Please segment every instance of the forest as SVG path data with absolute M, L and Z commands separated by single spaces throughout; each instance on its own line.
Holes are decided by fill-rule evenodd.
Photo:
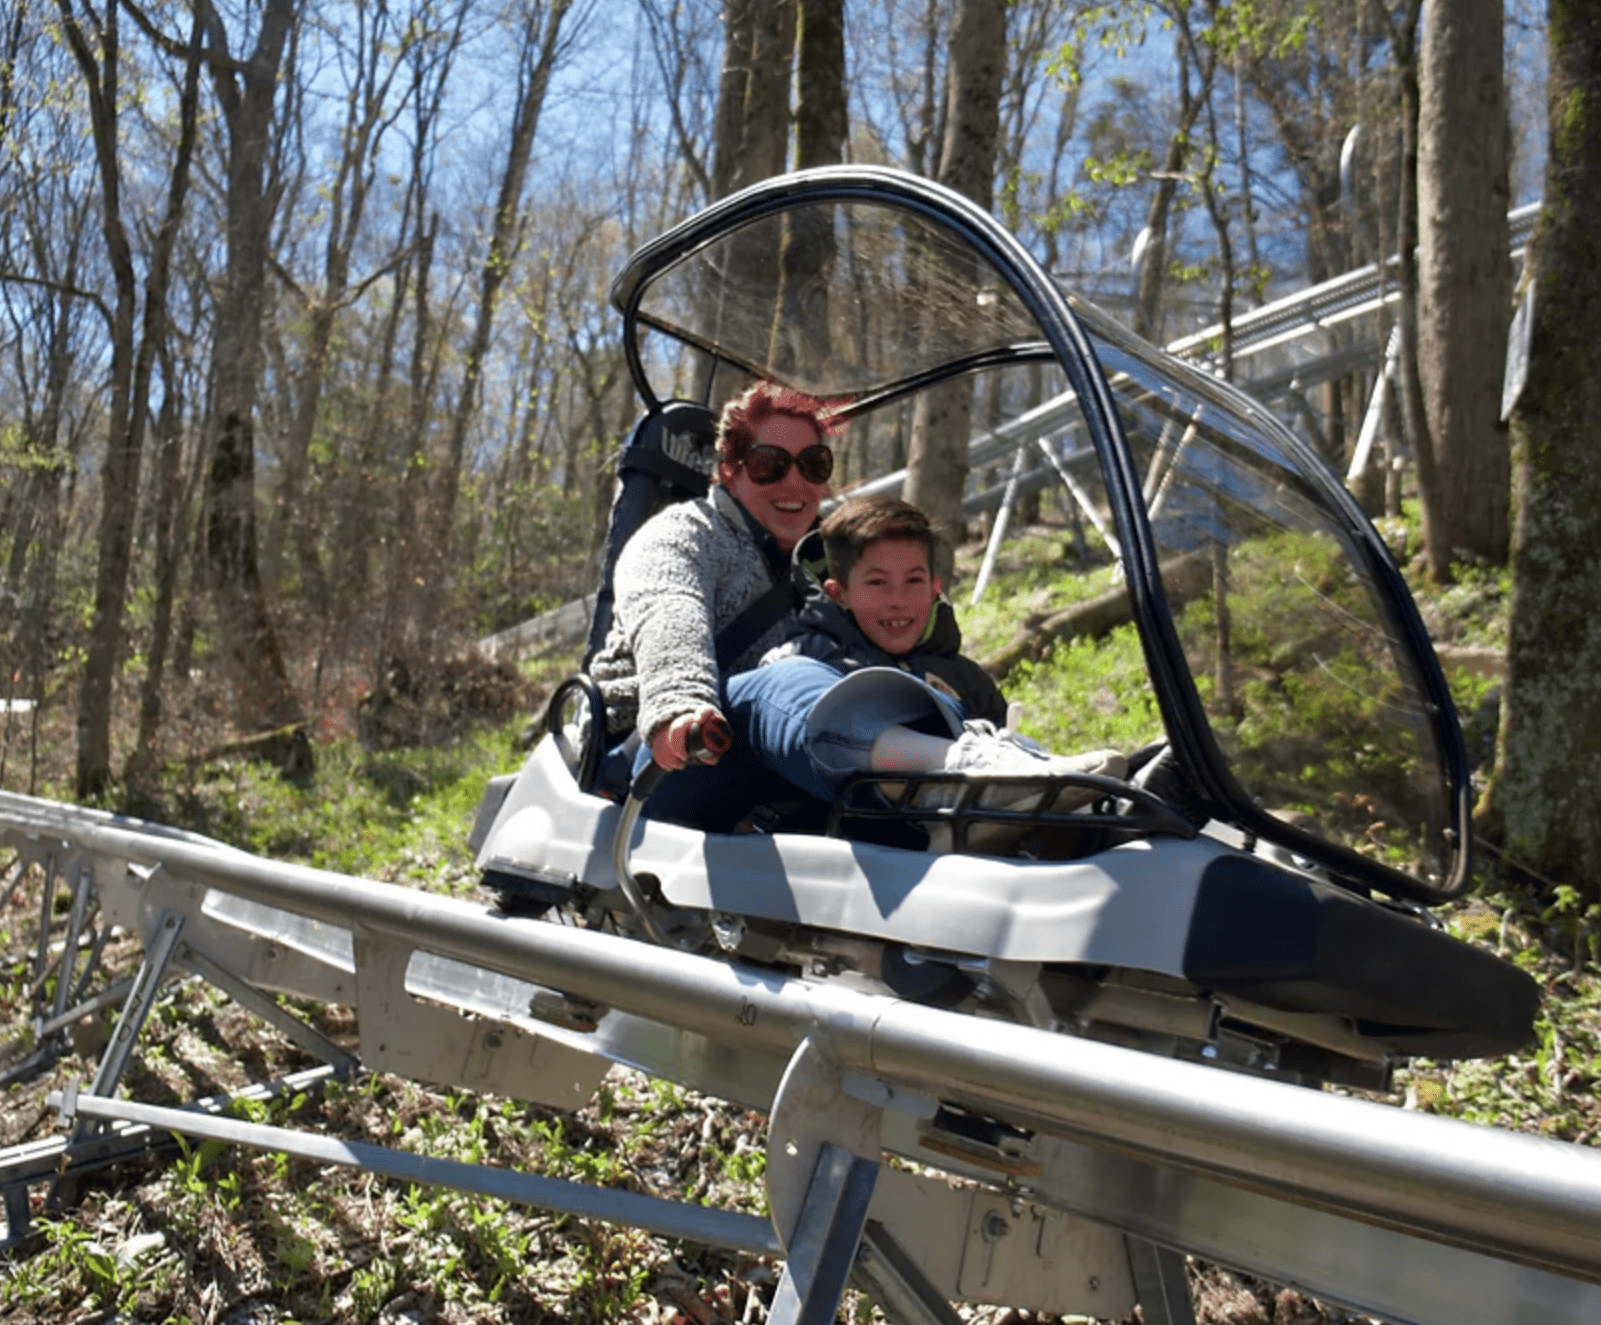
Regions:
M 0 4 L 0 704 L 0 789 L 11 828 L 0 910 L 0 1146 L 8 1160 L 0 1314 L 11 1320 L 760 1323 L 781 1290 L 773 1256 L 334 1164 L 265 1144 L 157 1137 L 68 1162 L 89 1117 L 67 1086 L 133 1106 L 221 1101 L 233 1122 L 774 1221 L 770 1198 L 784 1127 L 709 1077 L 600 1066 L 587 1104 L 522 1039 L 531 1024 L 589 1037 L 613 1011 L 651 1021 L 649 963 L 627 950 L 609 987 L 500 987 L 501 1005 L 452 1000 L 451 973 L 510 975 L 494 944 L 616 944 L 669 899 L 640 837 L 632 916 L 541 857 L 536 881 L 573 890 L 562 904 L 498 890 L 490 822 L 508 802 L 544 845 L 547 783 L 499 776 L 570 738 L 551 695 L 576 666 L 625 444 L 641 414 L 612 284 L 642 246 L 715 203 L 784 172 L 845 163 L 896 168 L 954 190 L 1004 225 L 1062 287 L 1106 373 L 1130 455 L 1127 511 L 1074 471 L 1005 433 L 1068 379 L 1038 356 L 863 410 L 838 441 L 836 489 L 897 471 L 942 531 L 964 648 L 1022 711 L 1007 722 L 1052 751 L 1184 749 L 1114 527 L 1188 532 L 1185 483 L 1210 501 L 1211 548 L 1158 542 L 1161 612 L 1242 801 L 1279 821 L 1227 848 L 1304 874 L 1350 856 L 1373 873 L 1314 880 L 1391 928 L 1465 955 L 1453 983 L 1353 931 L 1335 957 L 1425 1002 L 1531 1006 L 1513 1051 L 1404 1041 L 1413 1024 L 1215 1000 L 1212 985 L 1137 965 L 1005 959 L 954 995 L 998 1032 L 1047 1033 L 1234 1083 L 1259 1074 L 1321 1087 L 1279 1113 L 1291 1132 L 1340 1095 L 1382 1134 L 1420 1122 L 1462 1149 L 1541 1137 L 1582 1175 L 1601 1128 L 1601 466 L 1588 422 L 1601 408 L 1601 1 L 1547 0 L 236 0 L 7 0 Z M 1303 1262 L 1227 1261 L 1223 1218 L 1177 1264 L 1202 1325 L 1372 1325 L 1368 1259 L 1290 1233 Z M 728 961 L 739 978 L 879 984 L 914 1015 L 939 1011 L 927 986 L 891 985 L 886 959 L 950 969 L 926 940 L 789 923 L 740 907 L 671 959 Z M 857 223 L 822 325 L 864 360 L 891 344 L 895 290 L 857 271 L 930 272 L 879 238 L 917 230 L 893 210 L 882 233 Z M 1225 413 L 1276 418 L 1327 465 L 1343 525 L 1289 517 L 1275 428 L 1231 430 Z M 1407 658 L 1442 663 L 1422 687 L 1341 536 L 1352 531 L 1419 609 Z M 57 823 L 101 842 L 144 820 L 161 855 L 57 855 Z M 1396 1275 L 1437 1300 L 1500 1302 L 1475 1276 L 1433 1274 L 1408 1251 Z M 1090 1320 L 1000 1306 L 964 1289 L 968 1325 Z M 1131 932 L 1161 930 L 1177 872 L 1156 867 Z M 785 245 L 755 224 L 723 252 L 780 270 Z M 1173 808 L 1132 846 L 1195 847 L 1195 823 Z M 1104 843 L 1070 823 L 1060 854 L 992 863 L 1042 871 Z M 570 629 L 520 653 L 500 644 L 517 628 L 564 620 Z M 1268 953 L 1262 910 L 1218 927 Z M 969 927 L 990 880 L 975 867 L 954 913 Z M 1285 848 L 1315 818 L 1328 853 L 1310 862 Z M 842 1318 L 873 1320 L 884 1303 L 857 1282 Z M 758 1004 L 730 997 L 718 1025 L 755 1028 Z M 1363 881 L 1386 872 L 1426 886 L 1383 898 Z M 1161 362 L 1180 386 L 1162 394 L 1130 366 Z M 942 1099 L 926 1133 L 962 1138 Z M 1324 1260 L 1328 1302 L 1294 1268 Z M 272 910 L 292 875 L 306 914 Z
M 847 5 L 841 0 L 432 0 L 335 4 L 14 0 L 0 34 L 0 645 L 9 678 L 0 784 L 29 791 L 54 781 L 87 798 L 150 780 L 167 761 L 217 747 L 250 749 L 291 770 L 314 760 L 317 741 L 353 731 L 358 698 L 432 683 L 484 638 L 592 589 L 618 448 L 637 414 L 607 285 L 632 249 L 716 199 L 783 170 L 841 161 L 886 164 L 938 179 L 992 209 L 1058 278 L 1157 344 L 1220 327 L 1214 370 L 1231 377 L 1230 327 L 1274 298 L 1376 262 L 1393 275 L 1398 367 L 1374 461 L 1353 482 L 1374 514 L 1419 496 L 1432 579 L 1507 559 L 1511 536 L 1507 431 L 1499 416 L 1502 353 L 1514 295 L 1505 212 L 1541 197 L 1547 165 L 1547 16 L 1526 0 L 1441 6 L 1337 0 L 1311 8 L 1268 0 L 904 0 Z M 1296 396 L 1295 423 L 1344 474 L 1379 369 L 1364 365 Z M 966 460 L 913 433 L 907 491 L 958 533 Z

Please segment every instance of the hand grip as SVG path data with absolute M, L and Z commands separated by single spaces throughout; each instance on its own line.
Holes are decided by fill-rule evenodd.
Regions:
M 732 747 L 733 740 L 732 733 L 726 721 L 720 716 L 714 714 L 691 726 L 686 738 L 686 750 L 689 763 L 713 764 Z
M 733 739 L 730 727 L 722 717 L 714 714 L 691 726 L 686 736 L 686 748 L 688 764 L 713 764 L 732 747 Z M 642 802 L 647 800 L 668 770 L 652 761 L 632 780 L 628 798 Z
M 633 831 L 646 801 L 668 771 L 652 759 L 633 780 L 622 809 L 613 843 L 613 866 L 618 882 L 640 922 L 653 941 L 664 946 L 673 946 L 656 917 L 641 885 L 630 869 L 628 858 Z M 686 735 L 686 749 L 689 763 L 712 764 L 732 747 L 733 739 L 729 726 L 721 716 L 714 713 L 691 726 Z

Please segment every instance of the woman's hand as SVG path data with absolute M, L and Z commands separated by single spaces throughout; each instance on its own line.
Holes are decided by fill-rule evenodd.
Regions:
M 681 715 L 658 727 L 651 739 L 650 744 L 653 760 L 665 770 L 682 769 L 688 761 L 688 743 L 690 732 L 696 725 L 711 722 L 723 725 L 724 721 L 718 710 L 710 706 L 705 706 L 698 710 Z M 708 751 L 700 757 L 700 762 L 715 763 L 721 751 Z

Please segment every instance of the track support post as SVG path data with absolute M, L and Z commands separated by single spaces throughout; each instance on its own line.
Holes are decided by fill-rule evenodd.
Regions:
M 184 924 L 184 915 L 167 910 L 158 917 L 153 937 L 149 940 L 145 955 L 118 1018 L 110 1041 L 97 1066 L 90 1093 L 99 1096 L 114 1096 L 154 1002 L 170 968 Z M 100 1124 L 80 1120 L 73 1130 L 73 1142 L 83 1139 Z
M 860 1157 L 843 1146 L 827 1143 L 821 1147 L 797 1225 L 789 1241 L 788 1258 L 768 1319 L 775 1325 L 831 1325 L 856 1264 L 880 1163 Z
M 1184 1257 L 1170 1249 L 1128 1234 L 1126 1242 L 1137 1299 L 1146 1325 L 1197 1325 Z
M 868 1220 L 858 1250 L 853 1278 L 856 1286 L 870 1296 L 886 1317 L 898 1325 L 962 1325 L 961 1318 L 912 1260 L 885 1226 L 877 1220 Z

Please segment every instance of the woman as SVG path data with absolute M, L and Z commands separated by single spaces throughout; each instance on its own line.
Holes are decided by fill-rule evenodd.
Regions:
M 666 769 L 684 769 L 690 728 L 725 711 L 727 678 L 754 669 L 768 650 L 784 641 L 796 628 L 796 602 L 790 579 L 790 553 L 816 520 L 834 465 L 828 439 L 836 430 L 824 403 L 799 391 L 760 381 L 724 406 L 717 430 L 717 481 L 704 498 L 676 504 L 656 514 L 635 533 L 619 557 L 613 579 L 614 615 L 608 638 L 589 668 L 607 704 L 609 736 L 614 741 L 637 728 L 644 743 L 635 764 L 652 758 Z M 738 744 L 718 771 L 694 767 L 665 783 L 651 802 L 650 813 L 663 818 L 694 818 L 713 831 L 726 831 L 779 780 Z M 742 804 L 716 793 L 738 787 Z

